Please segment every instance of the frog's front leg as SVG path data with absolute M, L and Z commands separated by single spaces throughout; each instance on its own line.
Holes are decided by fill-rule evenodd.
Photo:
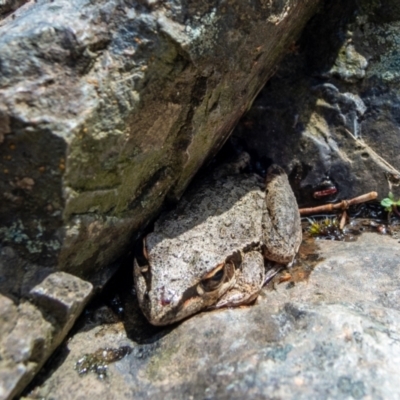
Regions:
M 264 284 L 265 278 L 265 273 L 264 260 L 262 254 L 256 250 L 252 250 L 246 253 L 242 252 L 242 262 L 240 268 L 236 272 L 236 284 L 226 292 L 211 308 L 233 307 L 239 305 L 248 304 L 255 300 Z
M 265 205 L 262 218 L 263 242 L 265 247 L 264 256 L 268 259 L 281 264 L 288 264 L 292 262 L 298 250 L 302 240 L 302 232 L 300 215 L 298 209 L 297 201 L 291 188 L 286 174 L 282 168 L 276 165 L 272 165 L 267 172 L 266 184 Z

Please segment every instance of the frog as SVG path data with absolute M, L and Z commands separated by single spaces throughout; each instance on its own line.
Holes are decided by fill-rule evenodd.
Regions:
M 301 220 L 296 199 L 284 170 L 279 165 L 272 165 L 267 172 L 265 181 L 255 173 L 243 173 L 216 179 L 208 177 L 186 192 L 174 210 L 163 213 L 155 223 L 153 231 L 145 237 L 141 254 L 134 259 L 134 281 L 140 307 L 150 323 L 157 326 L 169 325 L 187 318 L 201 311 L 226 307 L 234 307 L 251 304 L 255 301 L 268 278 L 283 267 L 292 264 L 302 240 Z

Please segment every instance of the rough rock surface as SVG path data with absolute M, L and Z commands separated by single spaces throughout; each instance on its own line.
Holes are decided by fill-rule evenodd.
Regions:
M 285 166 L 297 188 L 297 193 L 301 203 L 309 205 L 316 201 L 312 195 L 323 186 L 335 186 L 339 192 L 320 201 L 350 198 L 371 191 L 377 191 L 381 198 L 386 197 L 390 189 L 400 198 L 400 118 L 400 77 L 399 73 L 400 61 L 398 50 L 400 42 L 400 19 L 398 1 L 378 2 L 368 1 L 350 2 L 326 2 L 321 14 L 315 16 L 305 30 L 301 38 L 263 90 L 251 109 L 234 133 L 235 139 L 241 143 L 262 162 L 271 161 Z
M 400 281 L 400 244 L 391 237 L 366 232 L 354 243 L 318 241 L 320 260 L 306 282 L 276 284 L 274 289 L 266 289 L 255 305 L 246 307 L 201 313 L 172 328 L 162 330 L 149 326 L 136 314 L 131 295 L 119 299 L 118 308 L 125 307 L 125 316 L 121 321 L 110 308 L 103 306 L 92 310 L 81 323 L 80 328 L 63 348 L 37 384 L 27 395 L 28 399 L 55 398 L 68 399 L 98 397 L 103 399 L 122 398 L 184 399 L 191 398 L 211 399 L 240 398 L 260 399 L 279 398 L 292 399 L 395 398 L 400 396 L 397 378 L 400 365 Z M 78 376 L 75 364 L 89 353 L 97 354 L 104 348 L 127 348 L 131 348 L 125 357 L 97 373 L 91 372 Z M 117 292 L 121 296 L 121 286 Z
M 63 272 L 47 273 L 39 269 L 27 279 L 18 290 L 21 298 L 16 299 L 16 292 L 13 287 L 7 292 L 2 290 L 0 297 L 0 399 L 10 399 L 21 392 L 64 338 L 90 298 L 92 291 L 92 285 L 74 276 Z M 7 248 L 2 250 L 3 254 L 7 252 L 8 261 L 12 260 L 13 249 Z M 3 272 L 3 265 L 0 265 L 0 272 Z
M 20 7 L 25 3 L 28 1 L 26 0 L 0 0 L 0 19 L 9 13 L 14 11 Z

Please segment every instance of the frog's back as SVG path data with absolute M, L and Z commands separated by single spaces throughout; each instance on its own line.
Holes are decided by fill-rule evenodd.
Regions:
M 154 232 L 147 237 L 148 252 L 154 256 L 167 252 L 187 264 L 188 268 L 195 263 L 197 269 L 196 273 L 203 273 L 212 268 L 234 252 L 260 240 L 262 234 L 261 229 L 262 210 L 265 196 L 260 178 L 255 174 L 230 176 L 216 182 L 210 179 L 206 180 L 188 192 L 182 199 L 177 209 L 164 215 L 156 222 Z M 165 256 L 160 256 L 165 260 Z

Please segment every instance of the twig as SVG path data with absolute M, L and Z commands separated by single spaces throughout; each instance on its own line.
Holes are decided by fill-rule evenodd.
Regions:
M 329 212 L 341 209 L 342 210 L 346 209 L 352 205 L 361 203 L 376 199 L 378 195 L 377 192 L 372 192 L 359 196 L 349 200 L 342 200 L 341 202 L 334 204 L 327 204 L 319 206 L 299 209 L 300 215 L 305 215 L 318 213 L 325 212 Z

